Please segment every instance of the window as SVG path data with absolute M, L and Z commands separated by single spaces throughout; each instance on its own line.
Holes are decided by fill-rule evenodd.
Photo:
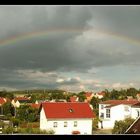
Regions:
M 74 121 L 74 127 L 77 127 L 77 121 Z
M 53 125 L 53 127 L 57 127 L 57 122 L 54 122 Z
M 101 105 L 101 109 L 104 109 L 104 105 Z
M 64 122 L 64 127 L 67 127 L 67 122 Z
M 124 111 L 129 111 L 129 107 L 127 106 L 125 106 L 124 109 Z
M 110 118 L 110 109 L 106 109 L 106 118 Z
M 137 111 L 137 117 L 139 117 L 140 115 L 139 111 Z
M 73 110 L 74 109 L 69 109 L 69 113 L 70 111 L 72 114 Z
M 104 113 L 101 113 L 100 118 L 104 118 Z

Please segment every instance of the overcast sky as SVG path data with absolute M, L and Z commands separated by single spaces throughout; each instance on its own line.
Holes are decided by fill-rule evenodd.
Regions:
M 77 92 L 85 90 L 86 91 L 98 91 L 115 88 L 116 89 L 134 87 L 140 89 L 140 6 L 0 6 L 0 89 L 12 90 L 27 89 L 36 89 L 40 88 L 53 89 L 62 89 Z

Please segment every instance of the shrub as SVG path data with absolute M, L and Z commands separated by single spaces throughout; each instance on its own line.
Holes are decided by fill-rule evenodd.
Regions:
M 13 132 L 13 127 L 9 126 L 8 127 L 3 129 L 2 132 L 4 134 L 12 134 Z
M 97 130 L 98 128 L 98 124 L 99 120 L 100 119 L 97 118 L 93 119 L 92 130 Z
M 134 119 L 128 118 L 127 119 L 118 121 L 115 121 L 115 123 L 114 127 L 112 131 L 113 134 L 124 134 L 125 132 L 132 123 L 133 123 Z
M 20 133 L 25 134 L 52 134 L 56 133 L 52 130 L 46 130 L 48 131 L 44 130 L 40 130 L 39 128 L 21 128 L 17 131 Z

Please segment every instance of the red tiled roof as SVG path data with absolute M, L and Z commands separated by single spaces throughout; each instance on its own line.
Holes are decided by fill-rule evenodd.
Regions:
M 108 104 L 113 105 L 126 104 L 132 105 L 138 103 L 139 103 L 139 101 L 135 99 L 131 100 L 109 100 L 101 102 L 100 104 Z
M 41 104 L 30 103 L 32 104 L 29 105 L 33 108 L 39 109 L 39 108 Z
M 97 94 L 100 95 L 104 96 L 105 94 L 105 92 L 101 92 Z
M 104 108 L 110 108 L 119 104 L 115 104 L 113 105 L 109 105 Z
M 140 102 L 138 103 L 137 103 L 131 106 L 134 107 L 140 107 Z
M 20 100 L 30 100 L 28 98 L 24 97 L 17 97 L 13 100 L 15 101 Z
M 0 97 L 0 105 L 4 104 L 6 102 L 3 97 Z
M 11 99 L 7 98 L 5 98 L 7 102 L 11 102 Z
M 70 98 L 70 102 L 76 102 L 77 97 L 73 97 L 75 96 L 71 97 Z
M 92 93 L 93 92 L 86 92 L 85 96 L 87 97 L 91 97 Z
M 47 103 L 42 103 L 41 108 L 42 106 L 45 112 L 46 118 L 94 118 L 95 116 L 95 112 L 94 114 L 90 107 L 88 103 L 69 103 L 59 102 L 55 103 L 57 102 L 51 102 L 53 103 L 45 102 Z

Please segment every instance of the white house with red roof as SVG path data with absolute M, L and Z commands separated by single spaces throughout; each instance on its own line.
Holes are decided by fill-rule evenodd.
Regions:
M 35 109 L 39 109 L 39 108 L 41 104 L 42 103 L 35 104 L 37 103 L 29 103 L 30 106 Z
M 140 101 L 140 94 L 139 92 L 136 96 L 139 101 Z
M 96 97 L 100 99 L 104 97 L 105 96 L 105 92 L 101 91 L 103 92 L 96 93 L 95 92 L 94 97 Z
M 92 98 L 94 95 L 92 92 L 86 92 L 85 94 L 86 100 L 85 98 L 85 102 L 90 102 Z
M 4 102 L 5 104 L 7 100 L 5 99 L 7 98 L 0 97 L 0 106 L 4 104 Z
M 30 99 L 31 98 L 23 97 L 18 97 L 14 98 L 11 102 L 13 106 L 19 108 L 21 104 L 22 105 L 29 103 Z
M 3 115 L 3 112 L 2 105 L 7 102 L 6 98 L 0 97 L 0 115 Z
M 132 106 L 139 103 L 139 101 L 134 99 L 132 101 L 132 99 L 130 100 L 112 100 L 104 101 L 99 104 L 99 116 L 100 122 L 98 124 L 99 128 L 108 129 L 112 129 L 114 127 L 115 121 L 123 120 L 130 117 L 132 118 L 136 118 L 137 116 L 138 115 L 133 115 L 134 110 L 132 113 Z
M 75 96 L 71 96 L 70 98 L 70 102 L 78 102 L 79 101 L 79 97 Z
M 42 103 L 40 107 L 40 129 L 43 130 L 54 130 L 55 134 L 92 134 L 92 121 L 94 117 L 95 119 L 95 115 L 89 106 L 89 104 L 88 103 L 74 102 L 73 103 L 69 102 L 55 102 L 49 103 L 51 102 L 45 102 L 47 103 Z

